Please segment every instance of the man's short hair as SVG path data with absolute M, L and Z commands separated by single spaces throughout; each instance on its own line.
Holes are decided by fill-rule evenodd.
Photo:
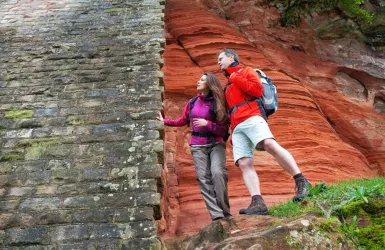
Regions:
M 234 61 L 239 62 L 239 57 L 236 51 L 231 49 L 226 49 L 226 48 L 224 49 L 220 52 L 217 53 L 217 57 L 218 56 L 220 55 L 218 54 L 225 53 L 226 56 L 231 56 L 231 54 L 234 58 Z

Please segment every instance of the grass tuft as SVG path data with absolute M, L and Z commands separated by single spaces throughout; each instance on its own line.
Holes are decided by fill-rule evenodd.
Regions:
M 351 243 L 358 249 L 385 249 L 385 178 L 381 177 L 370 179 L 357 179 L 328 185 L 324 182 L 318 183 L 310 190 L 309 195 L 305 200 L 299 203 L 288 202 L 270 207 L 268 214 L 282 218 L 298 218 L 311 211 L 317 212 L 329 220 L 337 219 L 341 222 L 341 226 L 340 230 Z M 370 219 L 371 224 L 364 228 L 359 228 L 357 224 L 360 216 L 365 216 Z M 325 229 L 332 230 L 327 227 L 323 225 Z

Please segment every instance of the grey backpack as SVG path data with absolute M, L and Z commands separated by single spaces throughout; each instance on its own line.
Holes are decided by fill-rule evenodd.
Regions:
M 260 75 L 262 84 L 263 86 L 263 93 L 261 98 L 260 96 L 260 99 L 264 108 L 267 117 L 268 116 L 272 114 L 275 113 L 278 107 L 278 98 L 276 86 L 272 83 L 271 79 L 261 70 L 259 69 L 255 69 L 256 72 Z

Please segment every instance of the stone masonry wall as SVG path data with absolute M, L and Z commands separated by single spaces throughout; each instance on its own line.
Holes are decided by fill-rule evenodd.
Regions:
M 155 119 L 157 111 L 162 109 L 162 54 L 164 45 L 163 22 L 164 0 L 1 0 L 0 5 L 0 211 L 0 249 L 161 249 L 161 244 L 157 236 L 157 221 L 161 218 L 160 205 L 161 183 L 160 178 L 163 150 L 163 125 Z

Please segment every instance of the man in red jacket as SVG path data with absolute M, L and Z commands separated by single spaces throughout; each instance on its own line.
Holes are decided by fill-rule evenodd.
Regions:
M 258 97 L 262 97 L 263 89 L 260 77 L 252 67 L 240 67 L 238 55 L 234 50 L 229 49 L 225 49 L 218 53 L 218 63 L 221 69 L 227 77 L 229 82 L 226 86 L 225 91 L 225 95 L 230 115 L 234 160 L 241 170 L 245 184 L 252 198 L 251 203 L 248 208 L 239 210 L 239 214 L 267 214 L 268 210 L 261 196 L 259 179 L 253 165 L 254 149 L 265 151 L 271 154 L 282 168 L 292 175 L 295 181 L 297 192 L 292 201 L 299 201 L 304 199 L 307 195 L 311 186 L 307 179 L 304 177 L 291 154 L 285 149 L 279 145 L 272 134 L 266 121 L 267 117 Z

